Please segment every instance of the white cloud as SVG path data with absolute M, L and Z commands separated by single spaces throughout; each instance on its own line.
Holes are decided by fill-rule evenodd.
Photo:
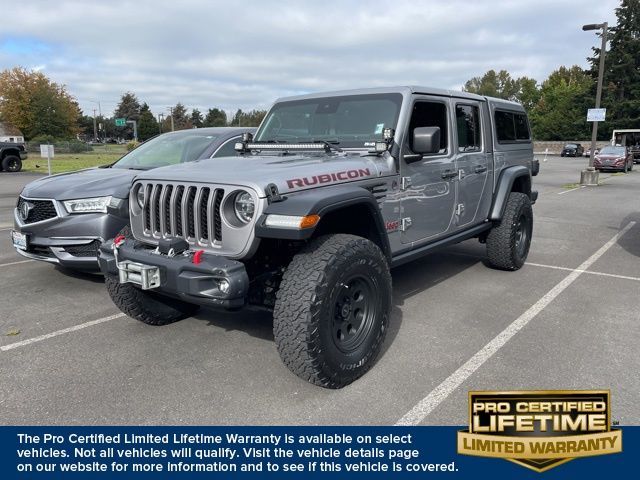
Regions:
M 100 101 L 104 112 L 112 111 L 124 91 L 133 91 L 157 113 L 180 100 L 190 108 L 220 107 L 227 110 L 268 107 L 276 97 L 306 92 L 380 85 L 417 84 L 458 89 L 465 81 L 490 69 L 505 69 L 517 76 L 525 75 L 541 80 L 560 65 L 584 65 L 597 38 L 580 30 L 581 24 L 615 20 L 616 0 L 522 0 L 460 1 L 421 0 L 388 2 L 378 1 L 248 1 L 230 2 L 195 0 L 172 2 L 115 0 L 96 4 L 73 0 L 12 2 L 12 22 L 4 23 L 0 39 L 39 46 L 29 53 L 19 48 L 0 50 L 0 69 L 19 65 L 42 68 L 54 81 L 65 83 L 87 113 Z

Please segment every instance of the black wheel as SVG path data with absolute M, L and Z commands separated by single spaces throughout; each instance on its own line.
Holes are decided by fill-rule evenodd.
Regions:
M 293 258 L 283 276 L 274 310 L 274 335 L 277 348 L 283 362 L 293 373 L 314 384 L 327 388 L 341 388 L 351 383 L 369 370 L 379 354 L 386 333 L 391 306 L 391 278 L 387 261 L 380 249 L 373 242 L 361 237 L 343 233 L 318 237 Z
M 129 316 L 146 324 L 159 326 L 169 324 L 193 315 L 199 310 L 199 306 L 161 295 L 148 291 L 144 291 L 129 283 L 121 284 L 117 276 L 113 275 L 105 275 L 105 283 L 109 294 L 112 300 L 121 311 Z M 119 233 L 128 238 L 133 238 L 128 225 Z
M 7 155 L 1 162 L 2 166 L 2 170 L 9 172 L 19 172 L 22 167 L 22 163 L 21 159 L 17 156 L 13 155 Z
M 528 254 L 532 237 L 533 221 L 533 213 L 529 197 L 525 194 L 517 192 L 510 192 L 503 217 L 500 223 L 492 228 L 488 234 L 486 243 L 489 263 L 492 267 L 505 270 L 518 270 L 524 264 Z
M 625 161 L 625 164 L 622 170 L 622 172 L 626 174 L 627 173 L 629 169 L 628 170 L 628 165 Z

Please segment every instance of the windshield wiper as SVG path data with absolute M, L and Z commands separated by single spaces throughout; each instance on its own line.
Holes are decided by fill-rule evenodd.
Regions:
M 343 150 L 337 146 L 341 143 L 337 140 L 331 139 L 326 140 L 318 139 L 310 139 L 308 142 L 312 143 L 316 143 L 325 145 L 325 150 L 333 150 L 337 152 L 342 152 Z M 303 143 L 307 143 L 308 140 L 298 140 L 298 142 Z

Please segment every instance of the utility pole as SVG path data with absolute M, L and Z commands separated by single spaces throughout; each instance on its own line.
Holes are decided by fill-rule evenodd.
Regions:
M 158 115 L 159 131 L 160 135 L 162 132 L 164 118 L 164 114 L 163 113 L 159 113 Z
M 95 142 L 98 140 L 97 133 L 96 111 L 96 110 L 94 107 L 93 112 L 93 118 L 94 136 L 93 141 Z
M 582 30 L 586 31 L 602 29 L 602 40 L 600 54 L 597 89 L 595 105 L 596 110 L 600 108 L 605 61 L 606 48 L 608 28 L 608 21 L 601 24 L 590 24 L 582 26 Z M 581 172 L 581 185 L 585 185 L 598 186 L 599 174 L 594 167 L 594 160 L 597 137 L 598 125 L 598 121 L 593 121 L 592 132 L 591 147 L 588 168 Z

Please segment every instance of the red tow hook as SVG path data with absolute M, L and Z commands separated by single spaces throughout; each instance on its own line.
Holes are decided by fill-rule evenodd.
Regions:
M 119 247 L 125 240 L 125 236 L 123 235 L 119 235 L 114 238 L 113 243 L 114 247 Z
M 194 254 L 192 259 L 192 263 L 196 265 L 200 264 L 202 262 L 202 258 L 201 258 L 204 253 L 204 250 L 196 250 Z

